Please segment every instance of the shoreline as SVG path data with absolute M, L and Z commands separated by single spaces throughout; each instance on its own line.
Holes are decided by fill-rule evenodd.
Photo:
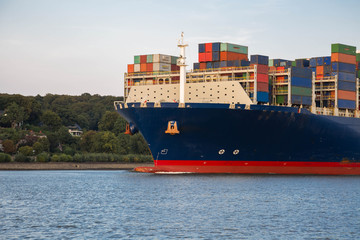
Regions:
M 87 163 L 62 162 L 58 162 L 36 163 L 22 163 L 13 162 L 9 163 L 0 163 L 0 171 L 35 170 L 131 170 L 137 167 L 144 166 L 153 166 L 153 163 L 114 163 L 110 162 L 106 163 L 101 162 Z

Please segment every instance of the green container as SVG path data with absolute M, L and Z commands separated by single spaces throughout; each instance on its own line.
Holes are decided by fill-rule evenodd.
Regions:
M 360 78 L 360 70 L 358 70 L 357 74 L 357 78 Z
M 134 64 L 140 64 L 140 56 L 134 56 Z
M 145 62 L 149 63 L 153 63 L 153 55 L 151 54 L 152 55 L 147 55 L 147 61 Z
M 248 48 L 247 46 L 243 46 L 229 43 L 221 43 L 220 47 L 220 51 L 225 51 L 239 53 L 244 54 L 248 54 Z
M 342 44 L 336 43 L 338 44 L 332 44 L 331 47 L 331 52 L 334 53 L 341 53 L 351 55 L 356 55 L 356 47 Z
M 285 102 L 285 95 L 279 95 L 277 96 L 276 97 L 276 103 L 279 104 L 284 104 Z
M 291 94 L 293 95 L 306 96 L 312 96 L 312 90 L 311 88 L 307 88 L 303 87 L 292 86 L 291 90 Z
M 292 66 L 295 67 L 296 67 L 296 61 L 292 61 Z
M 273 65 L 274 59 L 269 59 L 269 61 L 268 66 L 272 67 Z
M 360 62 L 360 53 L 356 53 L 356 62 Z
M 177 64 L 177 60 L 179 58 L 175 56 L 171 56 L 171 64 Z

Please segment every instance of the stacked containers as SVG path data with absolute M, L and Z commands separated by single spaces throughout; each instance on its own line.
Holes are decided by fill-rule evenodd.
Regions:
M 139 73 L 137 72 L 148 73 L 164 72 L 175 71 L 179 71 L 179 67 L 177 65 L 177 58 L 179 57 L 160 54 L 150 54 L 148 55 L 142 55 L 134 56 L 134 64 L 128 64 L 128 73 Z
M 312 73 L 311 69 L 307 68 L 291 67 L 291 100 L 292 104 L 303 105 L 311 105 L 312 103 Z
M 248 47 L 234 44 L 226 43 L 215 42 L 213 43 L 205 43 L 199 44 L 198 52 L 199 63 L 194 63 L 194 70 L 203 69 L 221 68 L 236 67 L 245 66 L 249 66 L 249 62 L 247 62 L 248 58 Z
M 338 108 L 345 109 L 356 109 L 356 47 L 337 43 L 338 44 L 332 44 L 331 47 L 332 75 L 337 75 L 338 79 L 338 89 L 337 87 L 338 95 Z
M 250 62 L 251 66 L 256 66 L 257 69 L 256 76 L 254 76 L 254 80 L 256 78 L 257 89 L 254 89 L 254 91 L 257 91 L 257 101 L 259 102 L 268 103 L 269 101 L 269 81 L 268 70 L 269 58 L 268 56 L 258 55 L 251 55 Z

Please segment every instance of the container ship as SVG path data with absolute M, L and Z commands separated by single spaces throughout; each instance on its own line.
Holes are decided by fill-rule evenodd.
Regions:
M 360 126 L 359 95 L 360 53 L 356 53 L 356 47 L 338 43 L 331 44 L 331 55 L 292 60 L 272 59 L 263 55 L 248 55 L 248 46 L 222 42 L 200 43 L 198 50 L 198 62 L 194 63 L 192 70 L 186 71 L 185 43 L 182 35 L 178 43 L 180 50 L 180 56 L 173 56 L 162 54 L 151 54 L 134 56 L 134 63 L 128 65 L 128 70 L 124 77 L 125 102 L 114 101 L 115 108 L 128 122 L 127 132 L 133 134 L 139 131 L 148 143 L 154 160 L 154 167 L 137 167 L 136 171 L 154 173 L 227 173 L 250 174 L 315 174 L 338 175 L 360 175 Z

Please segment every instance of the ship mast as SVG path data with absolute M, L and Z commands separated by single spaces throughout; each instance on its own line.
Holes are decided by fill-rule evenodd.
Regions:
M 189 44 L 184 44 L 183 40 L 184 34 L 182 31 L 181 36 L 181 37 L 178 43 L 178 47 L 180 48 L 180 56 L 177 61 L 177 64 L 180 68 L 180 100 L 179 98 L 180 104 L 184 104 L 185 102 L 185 92 L 186 74 L 186 65 L 187 67 L 185 60 L 186 59 L 185 54 L 185 47 L 189 46 L 187 45 Z

